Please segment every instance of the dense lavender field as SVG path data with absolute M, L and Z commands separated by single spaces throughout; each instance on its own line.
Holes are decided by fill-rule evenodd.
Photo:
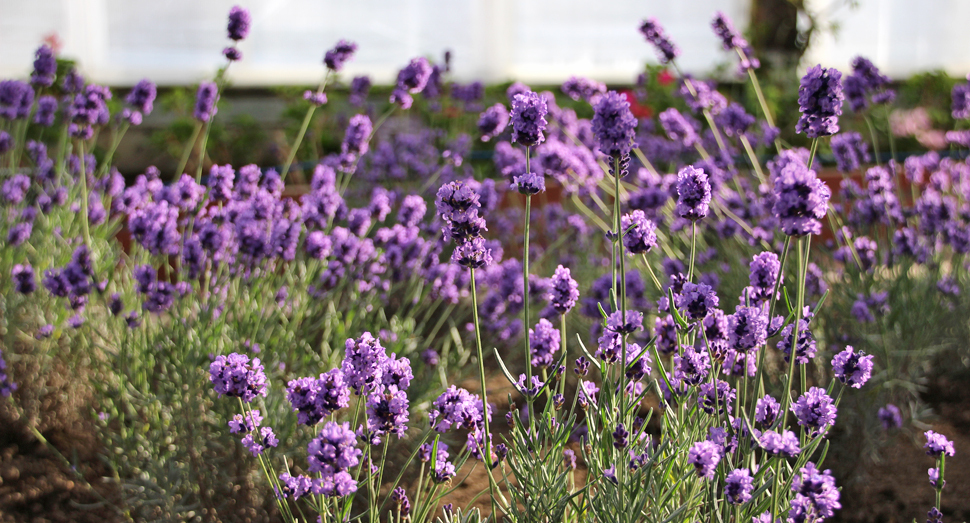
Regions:
M 0 508 L 3 521 L 621 521 L 816 522 L 839 517 L 848 487 L 884 473 L 886 456 L 903 452 L 929 472 L 897 481 L 926 495 L 914 504 L 873 506 L 870 520 L 966 518 L 965 419 L 945 408 L 932 409 L 934 393 L 968 376 L 970 211 L 970 82 L 956 81 L 944 116 L 896 101 L 896 85 L 860 56 L 845 71 L 809 64 L 800 68 L 797 98 L 761 88 L 758 56 L 728 18 L 716 12 L 711 25 L 733 70 L 717 82 L 681 73 L 678 48 L 655 18 L 638 26 L 660 61 L 618 91 L 587 78 L 569 78 L 554 92 L 514 83 L 505 88 L 449 80 L 450 55 L 438 64 L 418 56 L 403 66 L 389 91 L 340 73 L 358 46 L 343 39 L 325 53 L 321 83 L 290 104 L 298 113 L 276 165 L 218 163 L 211 148 L 227 139 L 218 122 L 220 101 L 252 20 L 237 6 L 229 14 L 224 66 L 198 87 L 175 140 L 174 170 L 152 167 L 128 177 L 113 167 L 120 143 L 162 100 L 150 79 L 122 92 L 86 82 L 79 67 L 39 47 L 30 78 L 0 81 L 0 270 L 2 330 Z M 43 455 L 49 466 L 36 473 L 22 455 Z

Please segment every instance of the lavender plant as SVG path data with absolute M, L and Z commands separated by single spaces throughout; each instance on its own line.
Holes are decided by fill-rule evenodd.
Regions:
M 807 135 L 811 147 L 783 149 L 756 78 L 757 58 L 723 13 L 712 24 L 725 50 L 735 50 L 758 98 L 763 120 L 677 68 L 678 49 L 655 19 L 644 21 L 639 30 L 678 75 L 677 102 L 653 120 L 635 118 L 628 98 L 592 80 L 572 77 L 561 88 L 575 106 L 560 106 L 555 95 L 515 83 L 507 90 L 508 104 L 485 104 L 482 84 L 446 84 L 448 68 L 417 57 L 401 69 L 382 115 L 365 110 L 348 117 L 339 151 L 309 165 L 310 191 L 299 199 L 284 197 L 285 182 L 315 116 L 357 45 L 343 40 L 325 54 L 326 75 L 316 89 L 305 91 L 306 113 L 281 169 L 211 164 L 205 174 L 206 144 L 226 77 L 252 24 L 248 11 L 235 6 L 229 14 L 227 64 L 197 91 L 194 130 L 171 184 L 153 167 L 129 184 L 110 164 L 125 131 L 151 112 L 157 89 L 147 79 L 135 86 L 112 117 L 110 89 L 88 84 L 74 70 L 57 86 L 51 49 L 38 49 L 32 81 L 0 83 L 3 220 L 6 322 L 0 369 L 0 395 L 25 399 L 9 361 L 71 357 L 105 378 L 95 385 L 108 462 L 122 501 L 112 504 L 128 519 L 219 519 L 232 508 L 231 483 L 265 484 L 266 511 L 287 521 L 479 521 L 823 521 L 840 508 L 839 488 L 824 463 L 839 411 L 860 389 L 886 406 L 871 415 L 897 427 L 902 413 L 866 384 L 872 381 L 899 403 L 904 367 L 915 382 L 915 360 L 892 347 L 927 339 L 903 327 L 902 304 L 941 292 L 958 315 L 964 251 L 970 250 L 964 208 L 967 163 L 930 154 L 867 167 L 864 189 L 846 176 L 836 204 L 818 169 L 827 138 L 840 170 L 849 173 L 872 161 L 861 133 L 840 132 L 843 98 L 857 112 L 893 99 L 885 78 L 865 59 L 855 60 L 851 77 L 816 65 L 801 80 L 797 133 Z M 392 113 L 454 103 L 469 115 L 483 143 L 494 143 L 494 180 L 467 165 L 471 136 L 393 120 Z M 442 503 L 477 466 L 483 469 L 491 513 Z M 927 449 L 938 461 L 928 476 L 938 495 L 929 519 L 938 520 L 946 457 L 955 452 L 944 436 L 927 432 Z M 510 383 L 506 404 L 489 395 L 489 369 L 497 368 Z M 829 260 L 811 246 L 826 224 L 836 233 Z M 366 105 L 369 80 L 360 76 L 349 85 L 352 106 Z M 57 146 L 27 138 L 34 128 L 60 128 Z M 953 89 L 953 117 L 967 116 L 964 86 Z M 353 182 L 389 181 L 419 186 L 417 193 Z M 457 386 L 473 357 L 477 392 Z M 845 310 L 873 331 L 849 337 Z M 546 203 L 547 179 L 564 193 L 561 204 Z M 124 224 L 132 239 L 129 250 L 114 240 Z M 195 176 L 182 172 L 198 147 Z M 101 161 L 89 154 L 110 134 Z M 899 176 L 913 183 L 908 207 Z M 757 150 L 777 152 L 763 169 Z M 829 295 L 825 277 L 844 281 Z M 522 258 L 506 256 L 521 240 Z M 504 411 L 508 430 L 492 423 Z

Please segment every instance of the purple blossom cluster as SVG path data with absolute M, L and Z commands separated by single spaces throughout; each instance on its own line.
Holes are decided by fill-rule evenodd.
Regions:
M 722 12 L 718 11 L 715 16 L 712 22 L 712 26 L 715 33 L 721 41 L 723 49 L 727 51 L 736 50 L 742 58 L 738 68 L 743 72 L 752 69 L 756 69 L 760 67 L 760 61 L 753 54 L 753 50 L 748 42 L 734 27 L 730 19 Z
M 409 109 L 413 103 L 413 99 L 412 94 L 421 93 L 429 84 L 433 70 L 431 65 L 425 57 L 419 57 L 413 59 L 403 68 L 399 71 L 395 87 L 391 94 L 390 101 L 403 109 Z
M 868 355 L 861 351 L 856 353 L 852 346 L 846 346 L 846 348 L 835 356 L 832 361 L 833 373 L 842 383 L 854 388 L 861 388 L 871 377 L 872 373 L 874 356 Z
M 792 404 L 791 409 L 798 420 L 798 424 L 812 431 L 812 433 L 824 432 L 835 423 L 837 410 L 832 399 L 823 388 L 811 387 L 806 393 L 801 396 Z
M 436 206 L 438 216 L 446 223 L 445 235 L 455 241 L 457 245 L 452 255 L 452 262 L 471 269 L 477 269 L 489 265 L 492 261 L 491 249 L 487 247 L 481 232 L 486 229 L 484 218 L 479 216 L 478 211 L 482 206 L 480 202 L 480 195 L 474 191 L 470 185 L 462 182 L 452 182 L 442 186 L 437 193 Z
M 452 429 L 459 430 L 463 429 L 472 430 L 484 427 L 484 420 L 483 403 L 481 397 L 470 392 L 452 385 L 433 402 L 429 415 L 431 427 L 438 432 L 446 432 Z M 491 404 L 487 416 L 491 419 Z
M 530 147 L 541 144 L 545 140 L 544 132 L 547 125 L 546 116 L 548 109 L 546 99 L 531 91 L 520 94 L 516 94 L 512 101 L 510 116 L 512 127 L 512 141 Z
M 267 396 L 267 381 L 263 366 L 258 358 L 251 359 L 243 354 L 233 353 L 228 356 L 217 356 L 210 366 L 210 379 L 216 392 L 221 396 L 237 397 L 248 403 L 252 401 L 258 396 Z
M 629 155 L 634 140 L 637 121 L 630 110 L 630 104 L 624 96 L 614 91 L 610 91 L 599 97 L 594 106 L 594 116 L 592 120 L 592 131 L 597 138 L 598 148 L 602 153 L 615 158 L 620 158 Z
M 348 470 L 360 462 L 362 451 L 356 447 L 356 435 L 349 427 L 349 423 L 339 424 L 331 421 L 326 424 L 320 432 L 318 436 L 311 441 L 308 448 L 309 471 L 321 475 L 318 479 L 312 480 L 311 492 L 329 497 L 344 497 L 357 491 L 357 482 Z
M 821 233 L 821 220 L 827 212 L 831 191 L 825 183 L 817 177 L 816 173 L 798 159 L 786 163 L 781 169 L 774 182 L 774 194 L 775 200 L 773 211 L 780 221 L 782 231 L 789 236 L 798 236 Z
M 848 100 L 851 109 L 856 112 L 864 110 L 871 104 L 877 105 L 891 103 L 895 98 L 895 91 L 887 87 L 892 81 L 879 72 L 878 68 L 870 61 L 864 57 L 858 56 L 852 60 L 853 73 L 844 79 L 844 88 L 845 96 Z
M 663 28 L 656 19 L 652 18 L 642 21 L 639 30 L 646 40 L 654 46 L 656 50 L 661 63 L 666 64 L 674 60 L 680 53 L 679 49 L 677 48 L 665 33 Z
M 841 114 L 842 103 L 844 98 L 841 82 L 842 73 L 833 68 L 827 69 L 817 65 L 810 69 L 801 80 L 798 102 L 801 115 L 796 126 L 796 133 L 806 133 L 809 138 L 815 138 L 832 135 L 839 131 L 838 118 Z

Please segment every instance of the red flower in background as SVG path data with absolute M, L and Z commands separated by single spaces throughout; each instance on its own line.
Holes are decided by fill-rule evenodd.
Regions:
M 56 56 L 59 53 L 63 46 L 63 43 L 59 36 L 55 31 L 44 36 L 43 43 L 49 46 Z
M 653 110 L 648 106 L 640 104 L 632 90 L 627 89 L 620 91 L 620 94 L 625 97 L 630 104 L 630 109 L 633 115 L 638 119 L 647 118 L 651 118 L 653 115 Z

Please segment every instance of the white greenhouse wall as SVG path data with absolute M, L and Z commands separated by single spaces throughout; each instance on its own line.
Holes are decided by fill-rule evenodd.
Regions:
M 640 19 L 655 16 L 683 51 L 678 63 L 686 70 L 700 75 L 731 58 L 721 50 L 709 24 L 715 10 L 722 10 L 740 24 L 747 20 L 749 0 L 598 0 L 237 0 L 253 13 L 253 30 L 241 46 L 245 58 L 229 70 L 236 86 L 316 83 L 322 75 L 321 55 L 341 37 L 357 42 L 360 48 L 344 75 L 369 74 L 377 82 L 391 82 L 397 70 L 413 56 L 422 55 L 439 59 L 446 48 L 454 54 L 453 77 L 459 80 L 558 82 L 574 74 L 606 81 L 630 82 L 645 62 L 656 62 L 654 52 L 637 31 Z M 226 45 L 225 20 L 233 0 L 0 0 L 0 78 L 24 77 L 29 73 L 33 52 L 47 34 L 56 33 L 63 43 L 62 55 L 79 60 L 84 73 L 93 81 L 115 85 L 131 85 L 145 76 L 161 84 L 192 83 L 211 76 L 222 63 L 221 49 Z M 811 7 L 842 26 L 836 36 L 827 33 L 817 41 L 807 60 L 845 69 L 853 56 L 866 54 L 886 73 L 898 77 L 936 67 L 961 75 L 970 69 L 970 32 L 964 28 L 970 17 L 970 2 L 963 0 L 859 0 L 859 8 L 844 7 L 845 0 L 813 0 Z
M 397 70 L 412 57 L 422 55 L 439 59 L 447 48 L 454 53 L 454 78 L 461 80 L 558 82 L 571 75 L 584 75 L 607 81 L 630 82 L 645 62 L 656 62 L 653 49 L 638 34 L 639 21 L 651 15 L 658 18 L 684 52 L 679 65 L 700 74 L 726 59 L 709 27 L 714 11 L 722 10 L 739 22 L 747 19 L 747 0 L 701 0 L 686 2 L 663 0 L 622 0 L 611 2 L 579 0 L 237 0 L 252 12 L 253 26 L 249 38 L 240 45 L 245 60 L 232 66 L 229 73 L 235 85 L 307 84 L 317 82 L 323 73 L 322 54 L 339 39 L 346 38 L 360 44 L 356 58 L 345 68 L 345 75 L 370 74 L 376 82 L 391 82 Z M 221 49 L 226 45 L 225 22 L 232 0 L 0 0 L 0 77 L 25 77 L 30 70 L 33 52 L 47 34 L 56 33 L 63 43 L 62 55 L 79 60 L 84 73 L 93 81 L 128 86 L 145 76 L 161 84 L 191 83 L 209 77 L 222 62 Z

